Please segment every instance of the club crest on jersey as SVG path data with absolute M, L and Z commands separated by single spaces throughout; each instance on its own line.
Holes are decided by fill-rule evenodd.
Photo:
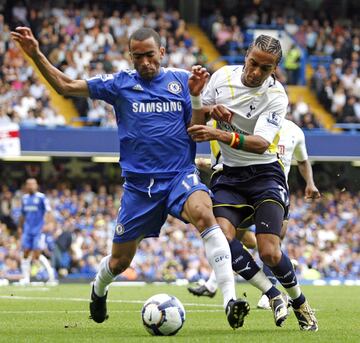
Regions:
M 252 115 L 252 111 L 253 111 L 257 108 L 255 106 L 251 104 L 250 106 L 250 110 L 249 111 L 246 115 L 247 118 L 250 118 Z
M 281 119 L 281 118 L 276 112 L 273 112 L 269 113 L 269 114 L 267 119 L 268 123 L 273 124 L 275 126 L 279 127 Z
M 118 235 L 122 235 L 124 233 L 125 229 L 123 225 L 121 224 L 117 224 L 115 228 L 115 233 Z
M 180 83 L 176 81 L 173 81 L 168 84 L 168 89 L 171 93 L 176 94 L 180 93 L 182 89 L 181 85 Z

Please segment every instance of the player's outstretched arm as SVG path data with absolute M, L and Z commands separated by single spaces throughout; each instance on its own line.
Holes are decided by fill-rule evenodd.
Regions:
M 299 171 L 306 183 L 305 192 L 305 198 L 308 199 L 316 199 L 321 197 L 320 193 L 316 186 L 313 178 L 313 174 L 311 165 L 309 160 L 308 159 L 304 161 L 298 161 L 298 167 Z
M 18 43 L 24 51 L 34 62 L 39 69 L 41 73 L 50 84 L 59 94 L 67 96 L 80 96 L 89 97 L 89 92 L 86 80 L 73 80 L 52 65 L 40 50 L 39 43 L 35 38 L 30 28 L 26 27 L 17 27 L 11 34 L 12 39 Z
M 201 125 L 205 124 L 210 118 L 211 106 L 203 106 L 201 102 L 201 93 L 209 76 L 208 71 L 203 66 L 197 65 L 192 67 L 191 76 L 189 77 L 188 84 L 191 97 L 192 111 L 192 117 L 190 126 L 196 124 Z

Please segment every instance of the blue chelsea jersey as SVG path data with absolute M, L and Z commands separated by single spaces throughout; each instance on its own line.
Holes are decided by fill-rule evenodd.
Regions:
M 37 192 L 33 194 L 25 194 L 22 198 L 21 212 L 24 217 L 24 233 L 31 234 L 35 234 L 40 233 L 44 224 L 44 217 L 45 213 L 51 210 L 50 205 L 46 197 L 43 193 Z
M 159 177 L 165 177 L 173 175 L 184 169 L 193 168 L 196 151 L 196 146 L 187 133 L 187 127 L 191 119 L 191 105 L 188 84 L 189 72 L 181 69 L 171 68 L 161 68 L 159 74 L 151 80 L 143 80 L 135 70 L 122 71 L 115 74 L 103 75 L 92 78 L 87 81 L 91 98 L 103 100 L 114 106 L 118 128 L 118 134 L 120 142 L 120 162 L 124 176 L 143 174 Z

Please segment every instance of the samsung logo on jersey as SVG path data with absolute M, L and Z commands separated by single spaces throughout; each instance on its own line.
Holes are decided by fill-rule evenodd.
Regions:
M 134 113 L 144 113 L 159 112 L 157 113 L 165 112 L 182 111 L 182 102 L 180 101 L 171 101 L 169 102 L 159 102 L 137 103 L 132 103 L 132 109 Z
M 27 212 L 31 212 L 38 211 L 38 207 L 33 205 L 28 205 L 24 207 L 24 210 Z

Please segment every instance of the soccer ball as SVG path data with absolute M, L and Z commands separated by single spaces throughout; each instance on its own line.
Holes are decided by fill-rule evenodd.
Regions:
M 148 299 L 143 306 L 141 314 L 144 327 L 151 335 L 160 336 L 164 336 L 175 335 L 183 326 L 185 319 L 185 310 L 181 302 L 174 296 L 166 294 L 157 294 Z

